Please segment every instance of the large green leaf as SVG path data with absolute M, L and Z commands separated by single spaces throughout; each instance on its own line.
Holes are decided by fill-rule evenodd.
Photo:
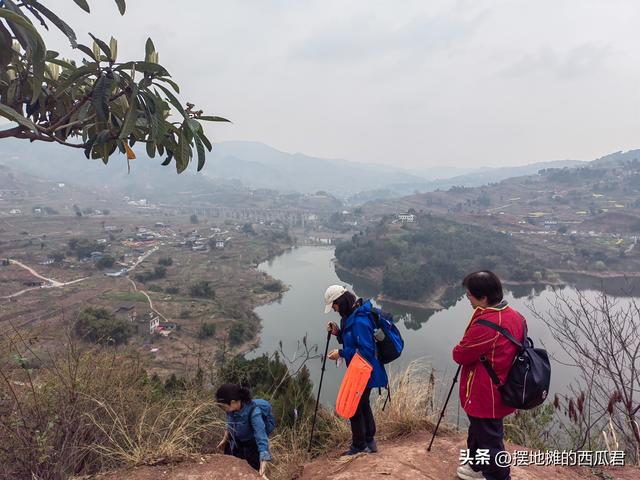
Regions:
M 176 165 L 176 169 L 178 174 L 183 172 L 188 166 L 191 155 L 191 151 L 190 147 L 189 142 L 186 135 L 186 128 L 181 129 L 181 134 L 179 138 L 178 147 L 175 153 Z
M 119 11 L 121 15 L 124 15 L 126 10 L 126 5 L 125 0 L 115 0 L 116 3 L 118 7 Z
M 95 84 L 92 94 L 91 101 L 98 119 L 103 122 L 107 120 L 109 112 L 109 99 L 111 95 L 111 88 L 114 80 L 103 73 L 98 79 Z
M 206 136 L 202 131 L 199 132 L 195 135 L 200 138 L 206 147 L 208 151 L 211 151 L 212 149 L 212 145 Z
M 37 133 L 37 129 L 35 124 L 30 120 L 6 105 L 0 103 L 0 115 L 25 127 Z
M 204 146 L 202 142 L 198 136 L 195 136 L 194 139 L 196 147 L 197 154 L 198 160 L 197 171 L 199 171 L 204 167 L 205 163 L 205 151 Z
M 106 56 L 109 61 L 113 61 L 113 58 L 111 50 L 109 46 L 103 41 L 93 35 L 93 34 L 89 33 L 89 34 L 99 47 Z
M 33 78 L 31 83 L 33 83 L 31 104 L 34 105 L 37 101 L 42 88 L 42 84 L 44 79 L 45 67 L 46 49 L 43 43 L 36 43 L 36 46 L 32 53 Z
M 29 3 L 43 15 L 61 31 L 65 34 L 74 48 L 77 44 L 77 38 L 75 33 L 73 29 L 65 22 L 39 2 L 35 0 L 31 0 Z
M 13 55 L 11 34 L 1 22 L 0 25 L 0 68 L 4 69 L 10 62 Z
M 164 77 L 161 77 L 156 79 L 159 81 L 165 82 L 167 83 L 173 88 L 176 93 L 180 93 L 179 85 L 172 80 L 168 78 Z
M 229 122 L 231 121 L 227 119 L 222 117 L 216 116 L 200 116 L 195 118 L 198 120 L 208 121 L 223 122 Z
M 173 94 L 170 90 L 161 85 L 155 84 L 155 86 L 161 89 L 167 96 L 170 102 L 181 114 L 187 120 L 189 117 L 179 101 Z
M 152 141 L 148 141 L 146 144 L 146 148 L 147 154 L 150 158 L 154 158 L 155 156 L 156 149 L 155 147 L 155 143 Z
M 86 0 L 74 0 L 75 3 L 88 13 L 90 13 L 90 9 L 88 4 Z
M 84 53 L 92 59 L 98 62 L 98 58 L 94 55 L 93 50 L 86 46 L 82 44 L 77 44 L 76 48 L 78 49 Z
M 129 110 L 125 118 L 119 137 L 120 139 L 124 139 L 128 137 L 135 127 L 138 114 L 138 104 L 137 97 L 138 89 L 137 85 L 133 87 L 131 95 L 129 99 Z
M 97 73 L 97 63 L 89 63 L 78 68 L 73 71 L 66 76 L 60 82 L 56 88 L 56 97 L 66 93 L 67 89 L 81 78 L 90 76 Z
M 35 48 L 35 44 L 40 44 L 42 49 L 45 50 L 44 42 L 34 26 L 25 16 L 10 10 L 5 8 L 0 10 L 0 16 L 6 20 L 10 27 L 14 26 L 18 27 L 15 32 L 18 39 L 22 46 L 26 50 Z M 7 7 L 12 4 L 7 3 Z
M 152 53 L 155 52 L 155 47 L 150 37 L 148 37 L 145 44 L 145 61 L 149 61 Z

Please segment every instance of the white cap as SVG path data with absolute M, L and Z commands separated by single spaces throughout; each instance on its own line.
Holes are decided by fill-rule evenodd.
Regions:
M 334 301 L 344 294 L 348 290 L 344 286 L 338 285 L 332 285 L 327 288 L 324 295 L 325 305 L 325 309 L 324 313 L 327 314 L 331 312 Z

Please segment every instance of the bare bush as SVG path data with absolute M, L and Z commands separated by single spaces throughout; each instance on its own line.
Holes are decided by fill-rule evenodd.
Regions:
M 619 447 L 625 450 L 632 461 L 640 462 L 640 431 L 637 418 L 640 407 L 640 305 L 635 297 L 616 299 L 603 292 L 593 293 L 578 291 L 574 299 L 566 296 L 558 290 L 547 312 L 533 311 L 535 315 L 547 324 L 555 339 L 570 359 L 569 363 L 579 371 L 578 385 L 572 387 L 569 395 L 556 396 L 555 407 L 566 414 L 568 422 L 561 426 L 573 448 L 609 448 L 612 443 L 609 439 L 615 437 Z

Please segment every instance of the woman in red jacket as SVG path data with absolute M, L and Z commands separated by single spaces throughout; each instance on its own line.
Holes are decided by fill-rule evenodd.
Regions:
M 467 291 L 467 296 L 474 310 L 473 314 L 461 341 L 453 350 L 453 360 L 462 366 L 460 385 L 460 403 L 470 419 L 467 442 L 470 458 L 475 459 L 473 465 L 463 465 L 458 468 L 458 477 L 464 480 L 482 479 L 497 480 L 510 480 L 510 470 L 508 466 L 497 466 L 495 460 L 496 453 L 504 450 L 504 441 L 503 418 L 516 410 L 503 404 L 500 394 L 481 361 L 481 357 L 489 362 L 501 382 L 505 381 L 517 351 L 516 346 L 505 337 L 489 327 L 477 323 L 478 319 L 488 320 L 506 329 L 517 339 L 523 340 L 526 324 L 524 317 L 509 306 L 503 298 L 503 291 L 500 279 L 491 271 L 480 271 L 469 274 L 462 282 Z

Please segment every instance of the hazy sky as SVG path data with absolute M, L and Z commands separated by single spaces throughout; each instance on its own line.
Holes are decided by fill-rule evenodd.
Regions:
M 80 40 L 89 43 L 89 31 L 107 40 L 113 34 L 119 41 L 119 60 L 142 59 L 146 36 L 151 36 L 160 54 L 160 60 L 182 87 L 183 97 L 209 112 L 232 119 L 233 125 L 209 124 L 208 129 L 214 140 L 256 140 L 289 152 L 415 168 L 437 165 L 514 165 L 553 159 L 591 159 L 613 151 L 640 147 L 640 3 L 636 0 L 398 0 L 394 1 L 304 0 L 128 0 L 128 12 L 121 18 L 113 1 L 90 0 L 92 15 L 85 14 L 69 0 L 46 2 L 75 28 Z M 60 34 L 49 35 L 50 46 L 70 55 Z

